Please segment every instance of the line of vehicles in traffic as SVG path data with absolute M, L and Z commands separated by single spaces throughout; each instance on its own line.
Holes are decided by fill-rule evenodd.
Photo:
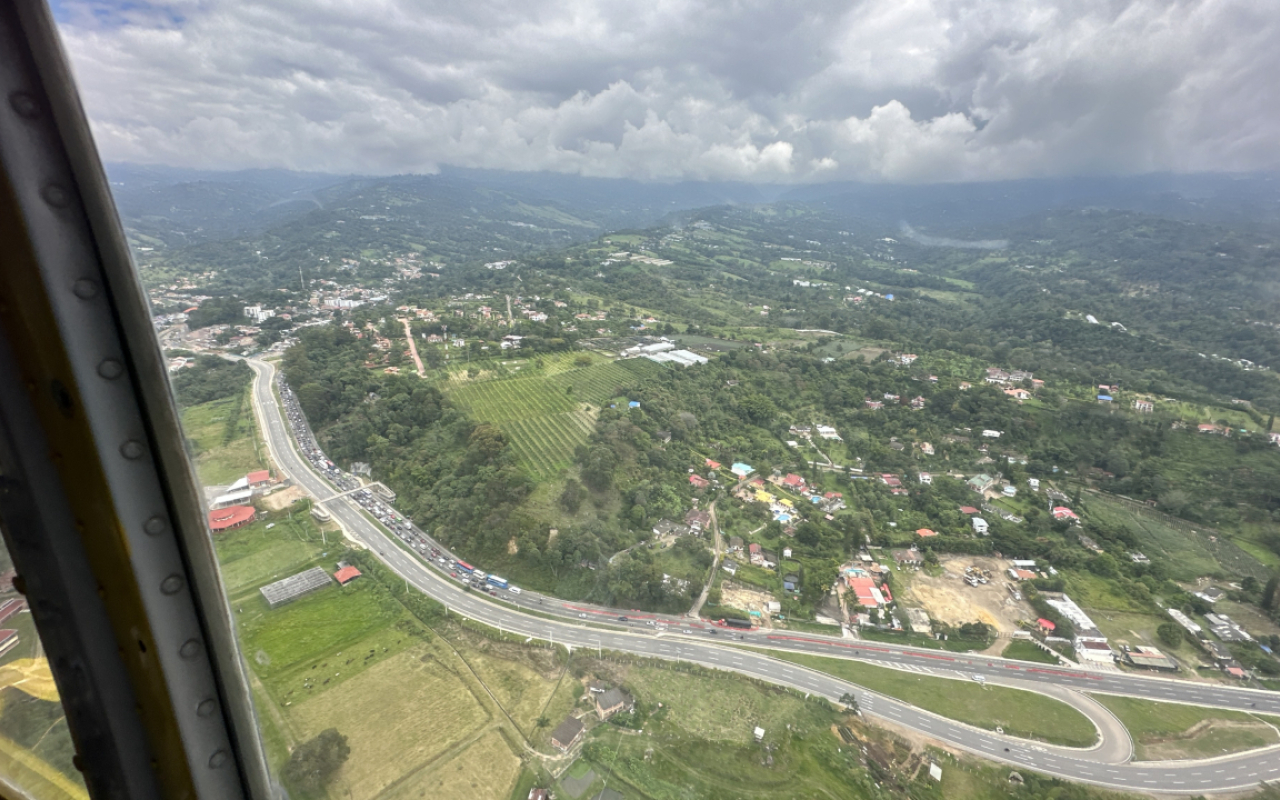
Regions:
M 471 589 L 497 597 L 500 590 L 518 598 L 523 591 L 501 576 L 490 574 L 454 556 L 368 488 L 362 488 L 359 479 L 337 467 L 319 447 L 295 395 L 281 374 L 277 373 L 277 384 L 284 411 L 299 449 L 313 467 L 410 548 L 416 552 L 429 564 Z M 720 619 L 711 623 L 712 627 L 693 626 L 686 622 L 682 633 L 690 634 L 700 631 L 716 636 L 717 628 L 747 631 L 753 629 L 750 621 L 737 619 Z M 644 623 L 660 632 L 679 622 L 649 618 Z M 632 619 L 625 615 L 618 615 L 615 621 L 628 625 L 641 623 L 641 619 Z M 606 616 L 617 612 L 604 609 L 591 613 Z M 581 611 L 576 615 L 580 619 L 588 619 L 588 614 Z M 537 597 L 534 602 L 541 604 L 544 599 Z
M 320 472 L 343 492 L 351 492 L 349 497 L 399 539 L 419 554 L 429 563 L 473 589 L 485 591 L 496 598 L 498 590 L 504 590 L 513 595 L 520 595 L 523 591 L 500 576 L 487 574 L 454 557 L 368 488 L 362 488 L 358 478 L 342 471 L 320 449 L 294 393 L 281 375 L 277 372 L 277 383 L 285 414 L 300 450 L 316 470 Z

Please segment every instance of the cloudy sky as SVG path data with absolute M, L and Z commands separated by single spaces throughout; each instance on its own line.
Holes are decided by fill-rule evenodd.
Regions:
M 207 168 L 279 167 L 315 171 L 371 173 L 431 172 L 441 164 L 648 179 L 726 179 L 775 182 L 980 180 L 1059 175 L 1276 169 L 1280 164 L 1280 21 L 1274 0 L 845 0 L 740 0 L 595 2 L 546 0 L 54 0 L 55 10 L 104 159 Z

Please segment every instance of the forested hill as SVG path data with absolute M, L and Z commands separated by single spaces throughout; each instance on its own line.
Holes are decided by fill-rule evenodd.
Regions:
M 604 230 L 647 227 L 673 212 L 725 203 L 762 202 L 769 194 L 749 185 L 691 182 L 659 184 L 565 176 L 448 169 L 436 176 L 356 177 L 270 171 L 217 174 L 115 165 L 111 170 L 113 190 L 127 231 L 137 247 L 145 248 L 144 264 L 163 266 L 167 275 L 216 268 L 221 276 L 210 288 L 270 289 L 293 284 L 299 268 L 324 278 L 344 259 L 416 251 L 442 267 L 504 260 L 534 251 L 549 250 L 592 239 Z

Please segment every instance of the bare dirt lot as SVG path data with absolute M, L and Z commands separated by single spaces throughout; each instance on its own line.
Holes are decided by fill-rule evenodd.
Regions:
M 263 498 L 263 504 L 270 510 L 280 510 L 286 508 L 297 500 L 301 500 L 307 498 L 307 493 L 300 486 L 293 486 L 273 492 Z
M 774 599 L 772 595 L 766 592 L 745 587 L 727 580 L 722 583 L 722 604 L 746 611 L 757 611 L 761 613 L 760 619 L 765 627 L 769 627 L 769 615 L 767 611 L 767 603 Z
M 913 574 L 904 599 L 907 605 L 920 605 L 934 619 L 952 626 L 980 620 L 1002 633 L 1009 633 L 1018 630 L 1018 621 L 1032 617 L 1033 611 L 1025 601 L 1015 601 L 1006 586 L 1011 582 L 1004 571 L 1011 565 L 1006 561 L 989 557 L 963 556 L 946 558 L 940 562 L 945 571 L 940 577 L 932 577 L 922 571 Z M 971 587 L 964 580 L 965 568 L 970 566 L 989 570 L 992 576 L 988 584 Z

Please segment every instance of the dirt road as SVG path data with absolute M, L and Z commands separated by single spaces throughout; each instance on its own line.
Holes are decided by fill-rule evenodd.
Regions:
M 399 319 L 403 323 L 407 343 L 410 351 L 411 357 L 416 367 L 419 377 L 425 377 L 425 371 L 412 336 L 409 319 L 404 318 Z

